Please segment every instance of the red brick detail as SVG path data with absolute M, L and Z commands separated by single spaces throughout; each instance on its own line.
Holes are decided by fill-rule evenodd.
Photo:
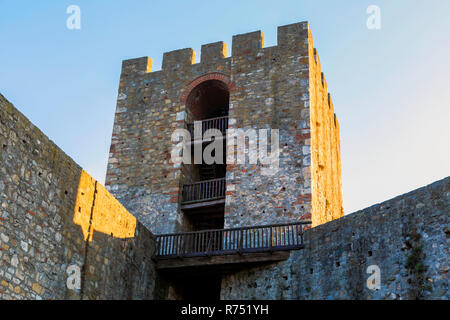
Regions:
M 303 141 L 303 140 L 311 138 L 311 134 L 309 133 L 307 134 L 299 134 L 295 135 L 295 139 L 298 141 Z
M 216 72 L 212 72 L 214 73 L 208 73 L 197 78 L 190 83 L 187 87 L 182 97 L 181 102 L 184 106 L 186 103 L 186 101 L 188 97 L 192 90 L 200 84 L 206 81 L 213 80 L 217 80 L 222 82 L 226 84 L 230 93 L 234 91 L 235 91 L 236 87 L 233 81 L 232 83 L 231 80 L 229 76 L 225 74 Z
M 312 214 L 311 213 L 307 213 L 303 215 L 300 217 L 300 220 L 310 220 L 312 218 Z
M 311 194 L 307 194 L 305 195 L 299 195 L 298 198 L 298 202 L 295 204 L 302 204 L 311 202 L 312 198 Z

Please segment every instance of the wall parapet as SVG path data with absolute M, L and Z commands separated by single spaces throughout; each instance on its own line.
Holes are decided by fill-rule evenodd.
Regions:
M 278 48 L 279 53 L 297 51 L 307 56 L 308 40 L 310 36 L 309 23 L 305 21 L 278 27 L 277 46 L 271 47 L 264 47 L 264 35 L 261 30 L 247 33 L 234 35 L 232 41 L 232 53 L 231 57 L 227 57 L 227 46 L 225 42 L 221 41 L 202 45 L 201 49 L 200 64 L 216 63 L 222 60 L 235 57 L 248 56 L 256 56 L 261 50 L 266 49 L 272 52 Z M 195 51 L 191 48 L 184 48 L 163 53 L 162 71 L 176 70 L 190 66 L 195 65 Z M 135 72 L 148 73 L 152 72 L 152 60 L 147 57 L 123 60 L 122 73 L 131 73 Z
M 226 276 L 223 280 L 222 299 L 403 299 L 450 299 L 450 292 L 448 284 L 449 261 L 448 246 L 450 235 L 450 176 L 429 185 L 305 231 L 305 245 L 303 250 L 292 253 L 289 260 L 269 266 L 261 266 Z M 370 265 L 380 268 L 380 289 L 370 289 L 367 285 L 367 280 L 374 272 L 369 270 Z

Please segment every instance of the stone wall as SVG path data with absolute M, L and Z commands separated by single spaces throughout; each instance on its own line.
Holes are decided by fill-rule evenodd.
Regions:
M 450 231 L 449 217 L 450 211 L 450 177 L 430 185 L 306 231 L 305 236 L 305 249 L 298 251 L 293 251 L 289 260 L 269 266 L 255 268 L 223 277 L 221 295 L 223 299 L 446 299 L 450 298 L 448 274 Z M 373 291 L 368 289 L 366 283 L 370 275 L 367 270 L 370 265 L 377 265 L 381 272 L 381 289 Z
M 253 164 L 248 161 L 244 164 L 227 165 L 227 193 L 225 213 L 225 226 L 231 227 L 285 223 L 310 218 L 311 206 L 310 143 L 311 143 L 309 126 L 310 110 L 309 106 L 308 23 L 300 23 L 278 28 L 278 46 L 264 48 L 262 32 L 254 32 L 233 37 L 232 75 L 236 88 L 230 102 L 230 117 L 237 120 L 229 128 L 256 129 L 278 129 L 280 150 L 279 167 L 269 171 L 270 166 L 262 166 L 261 163 Z
M 147 299 L 158 298 L 165 289 L 157 286 L 158 281 L 151 257 L 155 248 L 154 236 L 99 184 L 85 172 L 4 98 L 0 96 L 0 299 Z M 76 281 L 78 274 L 79 286 Z
M 162 70 L 151 72 L 151 60 L 147 57 L 123 61 L 106 183 L 108 188 L 124 206 L 154 233 L 166 233 L 189 230 L 190 226 L 180 209 L 182 185 L 191 178 L 181 166 L 171 162 L 171 153 L 179 141 L 171 142 L 171 135 L 177 129 L 185 128 L 190 113 L 185 103 L 190 91 L 203 82 L 210 80 L 222 81 L 230 93 L 229 116 L 229 129 L 280 129 L 280 167 L 271 175 L 265 174 L 267 168 L 260 163 L 231 164 L 227 166 L 227 186 L 225 210 L 225 227 L 230 227 L 288 222 L 312 218 L 314 225 L 343 216 L 340 175 L 339 131 L 334 111 L 328 96 L 326 83 L 321 76 L 320 64 L 315 57 L 309 23 L 301 23 L 278 27 L 278 46 L 264 47 L 264 35 L 259 31 L 233 36 L 232 57 L 225 57 L 226 45 L 222 42 L 203 45 L 200 63 L 194 64 L 195 52 L 191 49 L 181 49 L 164 54 Z M 317 153 L 324 156 L 319 161 Z
M 310 116 L 311 136 L 311 170 L 312 222 L 314 226 L 339 218 L 343 216 L 343 207 L 342 184 L 340 143 L 339 123 L 335 113 L 332 101 L 331 96 L 328 92 L 327 83 L 324 75 L 321 71 L 321 63 L 316 49 L 314 49 L 312 35 L 309 36 L 310 93 L 311 117 Z
M 201 63 L 193 64 L 194 54 L 193 49 L 183 49 L 164 54 L 162 71 L 151 72 L 151 61 L 148 57 L 129 60 L 123 62 L 116 113 L 106 180 L 106 185 L 112 194 L 149 229 L 156 233 L 167 233 L 186 230 L 187 224 L 180 210 L 180 193 L 183 182 L 182 168 L 171 162 L 171 152 L 175 145 L 171 140 L 172 133 L 177 129 L 185 128 L 186 109 L 182 101 L 190 84 L 195 82 L 197 78 L 206 73 L 216 72 L 216 79 L 224 79 L 223 73 L 229 73 L 230 59 L 214 59 L 224 53 L 218 46 L 204 45 L 204 51 L 208 53 L 203 56 Z

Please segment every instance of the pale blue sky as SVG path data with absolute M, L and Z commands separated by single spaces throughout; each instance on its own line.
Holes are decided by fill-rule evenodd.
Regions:
M 154 60 L 154 70 L 160 69 L 163 52 L 191 46 L 199 55 L 201 44 L 223 40 L 231 47 L 232 35 L 258 30 L 265 34 L 266 46 L 276 45 L 277 26 L 309 20 L 337 115 L 340 119 L 344 198 L 344 211 L 349 213 L 382 201 L 445 177 L 450 174 L 450 125 L 450 62 L 450 0 L 386 0 L 234 1 L 146 1 L 122 0 L 46 1 L 0 0 L 0 92 L 12 102 L 35 124 L 69 155 L 95 177 L 104 181 L 122 59 L 149 56 Z M 73 4 L 80 5 L 82 30 L 67 30 L 66 25 L 66 8 Z M 373 3 L 381 8 L 381 30 L 368 30 L 366 8 Z

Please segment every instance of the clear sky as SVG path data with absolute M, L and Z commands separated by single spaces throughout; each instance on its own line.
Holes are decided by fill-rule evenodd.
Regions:
M 164 52 L 189 47 L 196 51 L 198 61 L 201 44 L 223 40 L 231 47 L 232 35 L 258 30 L 264 32 L 266 46 L 276 45 L 277 26 L 309 20 L 316 46 L 340 122 L 343 178 L 344 211 L 350 213 L 448 176 L 450 172 L 450 62 L 450 0 L 358 0 L 226 1 L 83 0 L 59 1 L 0 0 L 0 92 L 69 155 L 97 179 L 104 182 L 122 60 L 149 55 L 154 61 L 153 70 L 159 70 Z M 81 8 L 81 30 L 70 30 L 66 27 L 67 7 L 75 4 Z M 381 30 L 369 30 L 365 24 L 369 16 L 365 11 L 370 4 L 381 8 Z

